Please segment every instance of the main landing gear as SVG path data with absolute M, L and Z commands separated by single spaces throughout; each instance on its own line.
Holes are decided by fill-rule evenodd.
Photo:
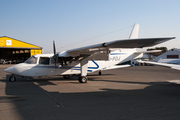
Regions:
M 10 83 L 11 82 L 15 82 L 16 81 L 16 77 L 13 75 L 12 74 L 9 78 Z
M 80 83 L 87 83 L 88 78 L 85 76 L 83 76 L 79 75 L 78 80 Z M 71 75 L 63 75 L 63 78 L 66 79 L 70 79 Z
M 98 75 L 102 75 L 101 71 L 99 71 Z
M 87 83 L 88 78 L 85 76 L 79 76 L 78 81 L 81 83 Z
M 78 79 L 79 82 L 82 83 L 87 83 L 88 78 L 86 77 L 87 75 L 88 61 L 88 57 L 86 57 L 80 61 L 80 66 L 81 70 L 80 68 L 81 72 L 80 75 Z M 70 75 L 63 75 L 64 80 L 65 79 L 69 79 L 70 77 Z
M 79 82 L 82 83 L 87 83 L 88 78 L 86 77 L 87 75 L 88 61 L 88 57 L 85 58 L 80 61 L 81 73 L 78 79 Z
M 63 78 L 66 79 L 70 79 L 71 76 L 69 75 L 63 75 Z

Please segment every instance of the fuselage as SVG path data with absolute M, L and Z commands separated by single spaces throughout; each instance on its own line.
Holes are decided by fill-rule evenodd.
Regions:
M 26 61 L 23 63 L 18 64 L 8 68 L 3 71 L 5 71 L 12 74 L 21 76 L 30 77 L 46 76 L 59 75 L 79 74 L 81 73 L 80 62 L 81 61 L 76 61 L 70 62 L 65 65 L 62 66 L 60 62 L 56 61 L 58 62 L 55 64 L 55 60 L 53 58 L 53 54 L 39 54 L 31 57 Z M 134 54 L 135 51 L 136 53 L 136 49 L 116 49 L 110 52 L 108 60 L 89 60 L 88 63 L 88 67 L 87 72 L 92 72 L 105 69 L 105 68 L 109 67 L 114 66 L 117 64 L 118 64 L 131 60 L 140 56 L 140 54 Z

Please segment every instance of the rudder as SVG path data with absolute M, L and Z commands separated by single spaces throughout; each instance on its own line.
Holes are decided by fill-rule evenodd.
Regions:
M 138 38 L 139 30 L 139 24 L 135 23 L 133 28 L 129 37 L 129 39 L 134 39 Z

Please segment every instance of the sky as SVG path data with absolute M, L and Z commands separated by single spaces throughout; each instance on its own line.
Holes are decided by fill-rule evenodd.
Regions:
M 167 47 L 168 49 L 175 48 L 180 48 L 180 0 L 0 0 L 0 36 L 7 36 L 19 40 L 34 44 L 35 45 L 43 47 L 43 53 L 52 53 L 53 51 L 52 45 L 55 40 L 57 51 L 61 51 L 85 46 L 116 40 L 128 38 L 132 29 L 134 23 L 140 24 L 139 38 L 171 37 L 176 37 L 176 39 L 161 44 L 154 47 Z

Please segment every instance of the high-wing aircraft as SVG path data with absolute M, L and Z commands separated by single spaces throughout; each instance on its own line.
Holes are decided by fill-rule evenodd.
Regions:
M 167 67 L 178 70 L 180 70 L 180 65 L 178 64 L 174 64 L 162 63 L 158 62 L 144 61 L 137 61 L 140 63 L 145 63 L 155 65 Z
M 116 64 L 120 64 L 131 60 L 139 57 L 144 53 L 155 52 L 159 52 L 157 51 L 145 51 L 134 49 L 137 48 L 150 47 L 175 38 L 176 37 L 160 38 L 138 38 L 139 26 L 139 24 L 135 24 L 131 33 L 129 39 L 117 40 L 93 45 L 79 48 L 65 51 L 56 53 L 55 44 L 56 43 L 53 43 L 54 49 L 54 54 L 43 54 L 35 55 L 31 57 L 26 61 L 23 63 L 15 65 L 4 70 L 5 71 L 12 74 L 12 75 L 9 79 L 9 81 L 14 81 L 16 80 L 15 75 L 26 77 L 50 76 L 55 75 L 63 75 L 63 77 L 67 79 L 68 78 L 73 74 L 80 74 L 79 78 L 78 79 L 80 83 L 86 83 L 88 79 L 87 78 L 87 73 L 96 71 L 100 71 L 110 69 L 121 68 L 131 66 L 129 65 L 122 65 L 116 66 Z M 101 74 L 101 72 L 98 73 Z

